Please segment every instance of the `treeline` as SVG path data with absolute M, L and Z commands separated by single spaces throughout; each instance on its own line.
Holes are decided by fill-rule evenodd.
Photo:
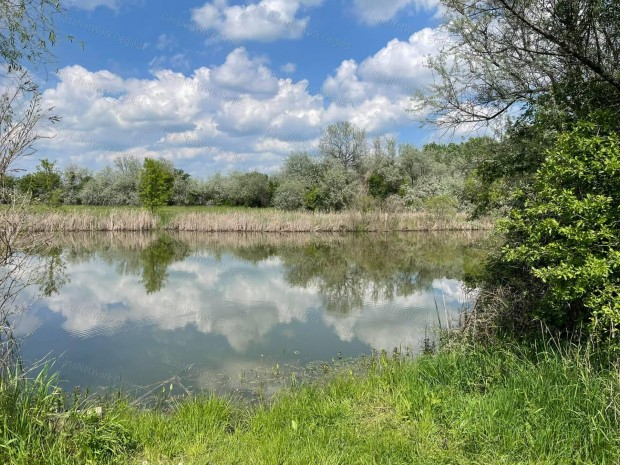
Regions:
M 320 140 L 319 154 L 290 153 L 277 173 L 267 174 L 256 171 L 214 175 L 207 179 L 194 178 L 167 160 L 142 160 L 129 154 L 115 159 L 112 165 L 95 172 L 73 164 L 60 171 L 54 162 L 42 159 L 35 172 L 18 177 L 4 176 L 4 191 L 29 194 L 34 202 L 50 205 L 141 206 L 155 207 L 159 205 L 273 207 L 287 210 L 338 211 L 349 209 L 364 210 L 418 210 L 465 211 L 471 209 L 472 194 L 467 186 L 472 184 L 471 177 L 480 159 L 496 148 L 497 142 L 487 138 L 476 138 L 460 144 L 428 144 L 420 149 L 408 144 L 399 145 L 393 138 L 376 138 L 369 147 L 365 131 L 347 122 L 329 126 Z

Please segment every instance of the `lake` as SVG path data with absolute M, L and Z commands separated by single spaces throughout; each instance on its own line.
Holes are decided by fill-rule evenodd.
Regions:
M 53 359 L 64 388 L 89 387 L 96 390 L 114 387 L 144 389 L 171 378 L 190 391 L 201 390 L 248 393 L 259 389 L 271 392 L 301 368 L 385 350 L 421 351 L 425 340 L 435 341 L 438 326 L 454 325 L 467 302 L 461 283 L 464 273 L 479 265 L 483 253 L 477 245 L 482 235 L 470 233 L 417 233 L 378 235 L 244 234 L 94 234 L 67 235 L 54 239 L 52 248 L 40 254 L 41 271 L 36 284 L 28 290 L 29 298 L 40 296 L 18 322 L 16 331 L 25 338 L 20 349 L 26 364 L 44 358 Z

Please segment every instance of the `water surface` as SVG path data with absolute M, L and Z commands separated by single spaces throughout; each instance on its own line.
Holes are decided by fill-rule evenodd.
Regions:
M 53 249 L 41 255 L 44 271 L 35 291 L 43 295 L 21 319 L 17 330 L 22 334 L 29 334 L 22 346 L 22 355 L 27 362 L 46 357 L 59 357 L 55 366 L 67 388 L 78 386 L 94 388 L 148 386 L 176 376 L 190 390 L 244 391 L 257 388 L 273 389 L 263 375 L 316 362 L 359 356 L 377 350 L 420 350 L 426 337 L 432 339 L 437 326 L 456 319 L 466 300 L 460 285 L 464 272 L 478 265 L 482 253 L 475 247 L 480 235 L 415 233 L 395 235 L 248 235 L 228 234 L 175 235 L 99 234 L 68 235 L 56 240 Z

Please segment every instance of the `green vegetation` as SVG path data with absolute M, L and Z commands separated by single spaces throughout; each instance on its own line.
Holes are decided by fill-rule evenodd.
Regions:
M 555 331 L 616 341 L 620 324 L 618 266 L 618 225 L 620 102 L 620 35 L 617 28 L 620 6 L 617 2 L 568 0 L 559 2 L 487 0 L 475 3 L 459 0 L 444 0 L 449 21 L 447 25 L 457 44 L 445 47 L 439 57 L 429 64 L 440 78 L 435 82 L 425 102 L 436 121 L 453 126 L 489 121 L 509 111 L 513 117 L 486 158 L 476 162 L 465 184 L 465 196 L 472 202 L 474 215 L 496 210 L 506 215 L 497 247 L 481 273 L 471 277 L 470 284 L 481 289 L 476 316 L 490 332 L 532 336 L 541 323 Z
M 461 144 L 430 144 L 420 149 L 379 138 L 368 148 L 364 129 L 343 121 L 327 128 L 319 144 L 320 157 L 291 153 L 278 174 L 234 173 L 197 181 L 166 162 L 158 162 L 148 189 L 140 197 L 140 161 L 125 157 L 95 174 L 72 166 L 59 173 L 52 162 L 43 161 L 37 172 L 18 179 L 6 175 L 14 160 L 28 153 L 38 137 L 33 130 L 41 120 L 56 121 L 41 109 L 40 95 L 21 72 L 23 65 L 41 60 L 56 40 L 47 14 L 60 8 L 54 1 L 22 2 L 36 21 L 19 21 L 24 16 L 3 2 L 0 22 L 9 33 L 2 37 L 0 53 L 9 73 L 19 70 L 14 87 L 3 90 L 0 177 L 6 192 L 25 191 L 41 203 L 116 206 L 209 205 L 259 207 L 326 212 L 355 210 L 342 215 L 278 212 L 278 221 L 245 214 L 222 218 L 194 213 L 168 220 L 177 230 L 296 230 L 290 223 L 307 228 L 342 228 L 343 217 L 360 228 L 380 216 L 363 216 L 369 211 L 429 210 L 444 220 L 459 211 L 478 216 L 489 213 L 507 216 L 496 247 L 482 270 L 470 270 L 470 282 L 481 291 L 474 310 L 466 316 L 465 339 L 412 361 L 398 355 L 362 361 L 322 384 L 294 387 L 252 408 L 222 399 L 201 397 L 170 402 L 170 409 L 139 410 L 121 399 L 110 403 L 102 419 L 85 400 L 68 400 L 45 374 L 30 382 L 4 372 L 0 386 L 0 461 L 8 463 L 197 463 L 616 463 L 620 455 L 618 331 L 620 325 L 619 240 L 620 100 L 620 3 L 603 0 L 480 0 L 442 0 L 450 40 L 429 64 L 437 79 L 419 98 L 431 122 L 455 128 L 494 121 L 508 114 L 496 138 L 475 138 Z M 186 251 L 161 241 L 140 256 L 145 286 L 154 291 L 166 277 L 165 265 Z M 113 230 L 120 224 L 114 214 L 79 219 L 50 215 L 40 228 L 71 230 L 103 224 Z M 335 273 L 347 278 L 347 270 L 296 268 L 297 256 L 287 258 L 300 284 L 319 277 L 328 294 Z M 19 254 L 10 248 L 20 227 L 0 228 L 3 265 Z M 121 218 L 139 230 L 157 227 L 158 219 L 146 212 L 138 219 Z M 541 344 L 540 326 L 563 335 L 557 344 Z M 2 211 L 7 224 L 21 226 L 25 217 Z M 333 251 L 317 250 L 316 261 L 333 260 Z M 9 334 L 6 313 L 13 309 L 2 308 L 2 334 Z M 507 333 L 520 344 L 501 342 Z
M 618 241 L 620 234 L 620 140 L 618 135 L 592 123 L 581 123 L 570 132 L 560 135 L 555 148 L 549 152 L 540 170 L 535 173 L 531 194 L 524 199 L 522 206 L 513 208 L 509 219 L 503 222 L 505 233 L 505 245 L 491 260 L 480 279 L 486 288 L 503 288 L 507 289 L 505 312 L 522 321 L 540 319 L 553 328 L 572 332 L 586 326 L 598 336 L 616 339 L 620 320 L 620 253 Z
M 0 385 L 0 461 L 17 465 L 43 464 L 189 464 L 278 463 L 289 464 L 326 463 L 551 464 L 614 463 L 620 455 L 620 399 L 617 373 L 606 368 L 605 362 L 583 347 L 546 346 L 529 348 L 504 344 L 488 347 L 462 346 L 413 359 L 398 355 L 364 359 L 353 365 L 332 369 L 323 383 L 293 386 L 272 399 L 250 407 L 233 400 L 209 397 L 161 402 L 162 407 L 143 410 L 129 406 L 128 401 L 116 400 L 105 406 L 102 418 L 91 408 L 102 400 L 69 399 L 53 387 L 53 380 L 42 377 L 24 384 L 14 380 Z
M 143 206 L 154 212 L 157 207 L 161 207 L 167 205 L 172 196 L 174 177 L 163 162 L 157 160 L 146 158 L 144 164 L 140 177 L 139 192 L 139 198 Z
M 19 177 L 4 176 L 4 202 L 10 201 L 15 190 L 30 195 L 34 203 L 51 206 L 65 205 L 114 206 L 143 206 L 151 210 L 164 206 L 220 206 L 262 208 L 273 207 L 284 210 L 300 210 L 330 212 L 349 210 L 364 211 L 410 211 L 439 210 L 449 213 L 468 212 L 471 208 L 466 181 L 475 167 L 475 160 L 485 157 L 496 146 L 491 139 L 478 138 L 459 144 L 429 144 L 420 149 L 407 145 L 397 146 L 396 140 L 376 138 L 371 149 L 367 146 L 365 131 L 345 122 L 329 126 L 322 137 L 318 156 L 307 153 L 291 153 L 284 161 L 282 168 L 272 175 L 255 172 L 235 172 L 225 175 L 218 173 L 206 180 L 193 178 L 167 161 L 145 160 L 143 165 L 137 157 L 125 156 L 117 158 L 112 165 L 95 172 L 71 164 L 61 171 L 52 163 L 42 159 L 36 172 Z

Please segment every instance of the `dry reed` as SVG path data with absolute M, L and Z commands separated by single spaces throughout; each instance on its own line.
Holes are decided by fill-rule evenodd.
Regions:
M 28 213 L 32 216 L 29 222 L 31 232 L 148 231 L 162 229 L 170 231 L 191 232 L 278 232 L 282 233 L 297 232 L 378 232 L 405 231 L 471 231 L 492 229 L 493 221 L 489 219 L 469 221 L 465 214 L 445 215 L 412 212 L 392 213 L 382 213 L 378 212 L 366 213 L 351 211 L 336 213 L 291 212 L 274 210 L 229 211 L 225 212 L 181 212 L 175 215 L 165 224 L 158 215 L 142 210 L 113 209 L 106 212 L 72 211 L 68 212 L 54 211 Z
M 66 232 L 89 231 L 148 231 L 158 229 L 160 222 L 159 217 L 147 211 L 114 209 L 104 213 L 93 213 L 85 211 L 71 212 L 54 211 L 30 213 L 32 216 L 31 227 L 34 232 Z
M 365 213 L 352 211 L 337 213 L 292 212 L 265 210 L 252 211 L 219 213 L 205 212 L 182 213 L 176 216 L 166 225 L 166 229 L 178 231 L 211 232 L 225 232 L 229 231 L 248 232 L 378 232 L 401 231 L 466 231 L 491 229 L 494 223 L 490 220 L 468 221 L 465 214 L 449 215 L 434 215 L 426 213 Z

